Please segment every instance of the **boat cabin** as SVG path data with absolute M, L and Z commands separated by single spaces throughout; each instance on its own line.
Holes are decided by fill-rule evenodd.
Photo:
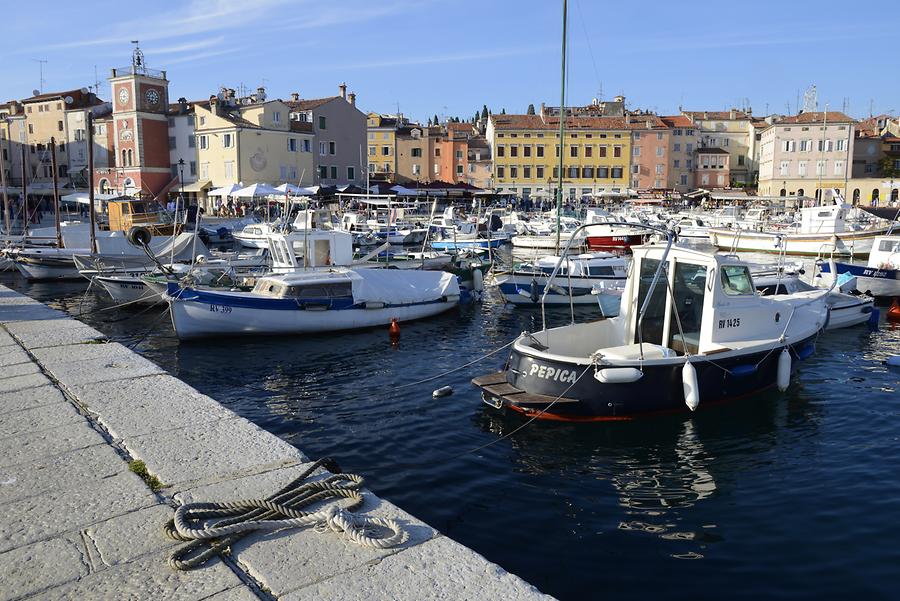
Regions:
M 665 252 L 661 246 L 644 246 L 635 250 L 633 263 L 623 296 L 621 316 L 626 344 L 644 344 L 645 348 L 662 348 L 680 354 L 708 354 L 728 350 L 732 342 L 757 338 L 771 328 L 773 336 L 783 327 L 787 314 L 782 315 L 776 306 L 762 300 L 757 294 L 749 266 L 735 257 L 710 254 L 674 246 L 670 251 L 654 288 L 652 282 Z M 646 301 L 646 310 L 642 317 L 640 312 Z
M 886 270 L 895 270 L 900 269 L 900 236 L 882 236 L 875 239 L 868 261 L 868 266 Z
M 272 257 L 274 271 L 291 271 L 307 268 L 325 268 L 335 266 L 348 266 L 353 262 L 352 233 L 340 230 L 324 230 L 313 229 L 309 230 L 289 233 L 271 233 L 267 236 L 269 250 Z
M 352 301 L 353 296 L 352 279 L 347 272 L 337 271 L 333 272 L 323 272 L 315 277 L 311 277 L 307 274 L 272 276 L 263 277 L 258 280 L 252 292 L 256 295 L 280 299 L 295 299 L 299 301 L 326 301 L 330 299 L 339 299 Z
M 557 272 L 557 278 L 576 277 L 615 277 L 624 279 L 626 276 L 624 259 L 607 252 L 598 252 L 594 253 L 587 253 L 571 256 L 564 261 Z M 546 256 L 530 264 L 522 264 L 517 271 L 538 273 L 550 276 L 559 261 L 559 257 L 553 256 Z M 565 279 L 558 279 L 557 284 L 565 286 Z
M 109 231 L 127 231 L 134 226 L 146 227 L 154 235 L 171 235 L 175 226 L 172 222 L 165 223 L 165 216 L 152 201 L 126 198 L 108 201 L 107 207 Z
M 800 209 L 800 233 L 819 234 L 826 234 L 839 233 L 847 231 L 846 218 L 847 212 L 851 207 L 845 204 L 831 204 L 833 205 L 806 207 Z

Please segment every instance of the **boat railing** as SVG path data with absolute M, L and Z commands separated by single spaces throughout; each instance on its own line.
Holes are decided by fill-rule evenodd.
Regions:
M 667 259 L 670 250 L 675 241 L 675 232 L 669 228 L 640 223 L 634 224 L 620 221 L 611 223 L 610 225 L 627 225 L 644 228 L 666 236 L 667 244 L 643 304 L 639 311 L 638 326 L 639 339 L 643 316 L 657 285 Z M 541 300 L 541 306 L 542 328 L 545 333 L 549 346 L 549 334 L 546 321 L 546 298 L 551 289 L 554 279 L 558 273 L 564 261 L 568 261 L 568 255 L 572 245 L 576 238 L 578 233 L 594 224 L 584 224 L 578 226 L 572 233 L 557 261 L 545 285 Z M 570 315 L 571 323 L 575 322 L 574 311 L 574 301 L 572 297 L 571 270 L 567 269 L 567 274 L 569 278 L 569 287 Z M 642 340 L 638 340 L 641 360 L 643 360 Z

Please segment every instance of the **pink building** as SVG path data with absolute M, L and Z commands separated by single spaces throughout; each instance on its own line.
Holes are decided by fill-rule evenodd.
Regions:
M 708 189 L 713 188 L 723 188 L 730 185 L 730 155 L 728 151 L 721 148 L 707 147 L 696 150 L 695 187 Z
M 670 132 L 669 128 L 663 120 L 654 114 L 628 114 L 625 119 L 632 129 L 632 147 L 631 188 L 646 190 L 653 189 L 664 189 L 668 188 Z

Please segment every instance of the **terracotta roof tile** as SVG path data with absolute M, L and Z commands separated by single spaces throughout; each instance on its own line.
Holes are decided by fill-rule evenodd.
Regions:
M 495 130 L 535 129 L 550 130 L 558 130 L 560 122 L 559 117 L 547 117 L 543 119 L 538 115 L 491 115 Z M 624 130 L 638 127 L 627 124 L 624 117 L 575 117 L 569 116 L 566 120 L 566 128 L 570 130 L 589 129 L 612 130 Z
M 819 123 L 827 120 L 828 123 L 851 123 L 855 122 L 852 118 L 838 111 L 829 111 L 827 112 L 813 112 L 801 113 L 797 115 L 783 117 L 775 122 L 778 124 L 804 124 Z
M 340 98 L 340 95 L 316 99 L 302 99 L 295 101 L 283 101 L 291 110 L 298 111 L 302 111 L 314 109 L 327 103 Z
M 686 116 L 682 115 L 676 115 L 674 116 L 665 116 L 661 117 L 662 121 L 670 127 L 683 128 L 690 128 L 694 127 L 694 123 Z
M 744 111 L 736 110 L 731 111 L 683 111 L 683 114 L 700 120 L 715 120 L 719 121 L 724 120 L 742 120 L 749 119 L 750 115 Z

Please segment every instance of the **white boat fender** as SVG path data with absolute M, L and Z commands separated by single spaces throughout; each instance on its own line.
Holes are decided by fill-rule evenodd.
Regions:
M 699 390 L 696 371 L 690 361 L 686 361 L 683 367 L 682 372 L 683 389 L 685 402 L 687 406 L 691 411 L 695 411 L 698 406 L 700 401 L 699 394 Z
M 778 389 L 783 392 L 788 388 L 790 382 L 791 368 L 791 356 L 786 346 L 782 351 L 779 357 L 777 367 L 777 378 L 776 378 Z
M 636 368 L 607 368 L 596 370 L 594 374 L 595 379 L 604 384 L 614 384 L 631 383 L 637 381 L 643 376 L 643 372 Z
M 472 271 L 473 279 L 473 288 L 475 292 L 482 292 L 484 288 L 484 275 L 481 270 L 476 267 Z
M 452 386 L 445 386 L 438 389 L 434 390 L 432 394 L 433 398 L 439 398 L 451 395 L 453 392 Z

